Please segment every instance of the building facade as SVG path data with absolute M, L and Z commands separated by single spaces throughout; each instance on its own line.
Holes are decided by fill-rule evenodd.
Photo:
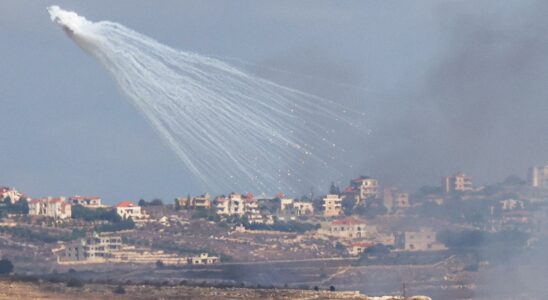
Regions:
M 528 180 L 530 186 L 540 188 L 548 189 L 548 165 L 540 167 L 536 166 L 529 169 Z
M 66 219 L 71 217 L 72 213 L 71 204 L 66 201 L 66 198 L 62 197 L 55 198 L 51 197 L 46 198 L 42 198 L 32 199 L 28 201 L 29 215 L 34 216 L 42 216 L 54 218 L 59 219 Z
M 324 211 L 323 215 L 326 217 L 333 217 L 340 216 L 342 213 L 342 203 L 343 197 L 340 196 L 335 194 L 328 194 L 323 199 L 323 207 Z
M 366 221 L 351 217 L 339 219 L 332 221 L 327 229 L 326 233 L 330 236 L 346 239 L 356 239 L 369 238 L 373 237 L 376 232 L 376 227 L 367 225 Z
M 122 246 L 122 241 L 121 237 L 105 233 L 98 233 L 95 232 L 88 234 L 86 238 L 80 239 L 66 246 L 65 251 L 65 258 L 69 260 L 77 261 L 104 260 L 113 257 L 113 253 L 120 250 Z
M 472 191 L 473 189 L 471 178 L 466 175 L 462 172 L 458 172 L 451 176 L 444 177 L 442 180 L 442 190 L 446 193 L 459 192 L 463 192 Z
M 409 200 L 409 194 L 401 191 L 395 188 L 385 188 L 383 195 L 383 202 L 389 213 L 399 212 L 403 212 L 405 210 L 410 207 Z
M 418 231 L 408 231 L 403 234 L 403 249 L 407 251 L 430 251 L 445 250 L 446 248 L 443 244 L 437 241 L 436 237 L 436 233 L 430 228 L 422 228 Z
M 116 205 L 116 211 L 119 216 L 123 219 L 127 219 L 131 218 L 134 221 L 142 219 L 144 219 L 146 216 L 143 212 L 141 207 L 132 202 L 132 201 L 127 200 L 121 202 Z
M 96 196 L 89 197 L 76 195 L 77 196 L 74 196 L 69 198 L 69 202 L 73 205 L 79 205 L 90 208 L 96 208 L 103 207 L 100 197 Z

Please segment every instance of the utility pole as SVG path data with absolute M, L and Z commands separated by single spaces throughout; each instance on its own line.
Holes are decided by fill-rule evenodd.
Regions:
M 402 285 L 402 294 L 404 300 L 406 297 L 406 289 L 405 282 L 403 282 Z

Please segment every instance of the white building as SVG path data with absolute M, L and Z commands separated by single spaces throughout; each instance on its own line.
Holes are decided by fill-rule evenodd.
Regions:
M 528 176 L 528 179 L 530 186 L 535 187 L 548 189 L 548 165 L 540 167 L 534 167 L 530 168 Z
M 350 188 L 356 195 L 358 202 L 361 202 L 369 198 L 378 198 L 378 189 L 379 185 L 377 180 L 366 176 L 362 176 L 352 180 L 351 179 Z
M 77 195 L 69 198 L 69 202 L 74 205 L 79 205 L 90 208 L 96 208 L 103 207 L 102 203 L 101 202 L 101 198 L 97 196 L 90 196 L 92 197 L 82 196 Z
M 243 200 L 241 194 L 235 193 L 231 193 L 228 198 L 222 197 L 218 197 L 216 200 L 216 208 L 217 214 L 224 215 L 236 215 L 243 216 L 245 213 L 245 205 Z
M 49 197 L 47 198 L 31 199 L 28 203 L 29 211 L 29 215 L 36 216 L 43 216 L 61 219 L 71 218 L 71 204 L 67 202 L 64 197 L 60 197 L 56 198 Z
M 120 250 L 122 246 L 122 241 L 121 237 L 105 233 L 97 233 L 93 232 L 86 237 L 73 242 L 66 246 L 65 251 L 65 257 L 69 260 L 77 261 L 86 260 L 103 260 L 112 257 L 113 253 Z
M 15 189 L 10 187 L 0 187 L 0 200 L 4 200 L 9 199 L 12 204 L 19 201 L 23 195 L 23 194 L 19 192 Z
M 126 200 L 121 202 L 116 205 L 116 211 L 119 216 L 123 219 L 127 219 L 132 218 L 133 221 L 140 220 L 146 218 L 146 216 L 143 212 L 141 207 L 130 201 Z
M 377 232 L 376 227 L 368 225 L 364 220 L 356 219 L 358 218 L 349 217 L 335 220 L 330 223 L 328 229 L 322 232 L 332 237 L 347 239 L 354 239 L 373 238 Z
M 471 178 L 462 172 L 458 172 L 453 175 L 442 178 L 442 188 L 445 193 L 459 192 L 463 192 L 472 191 L 473 189 Z
M 314 215 L 314 210 L 313 203 L 310 202 L 296 201 L 293 204 L 293 208 L 295 215 L 300 216 Z

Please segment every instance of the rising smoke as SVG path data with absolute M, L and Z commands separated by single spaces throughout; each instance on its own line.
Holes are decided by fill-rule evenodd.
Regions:
M 210 190 L 215 192 L 239 189 L 263 192 L 289 191 L 294 192 L 303 187 L 327 186 L 329 180 L 341 179 L 345 150 L 339 142 L 339 133 L 331 124 L 338 124 L 349 138 L 353 136 L 352 132 L 360 132 L 362 114 L 329 100 L 286 87 L 249 74 L 219 60 L 192 53 L 175 50 L 119 24 L 104 21 L 91 22 L 73 12 L 65 11 L 56 6 L 48 7 L 52 21 L 58 23 L 79 46 L 98 60 L 116 82 L 121 90 L 155 128 L 192 174 Z

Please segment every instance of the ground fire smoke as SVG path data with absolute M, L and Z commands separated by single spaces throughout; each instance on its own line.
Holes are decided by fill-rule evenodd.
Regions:
M 340 178 L 343 158 L 345 151 L 335 137 L 340 135 L 331 125 L 337 123 L 350 136 L 348 130 L 360 131 L 359 119 L 363 116 L 335 102 L 292 89 L 246 73 L 219 60 L 192 53 L 175 50 L 119 24 L 105 21 L 91 22 L 73 12 L 65 11 L 56 6 L 48 7 L 52 20 L 60 25 L 72 40 L 101 63 L 114 79 L 121 90 L 144 115 L 194 176 L 210 188 L 219 190 L 248 189 L 264 192 L 291 190 L 297 186 L 309 187 L 323 185 L 329 180 Z

